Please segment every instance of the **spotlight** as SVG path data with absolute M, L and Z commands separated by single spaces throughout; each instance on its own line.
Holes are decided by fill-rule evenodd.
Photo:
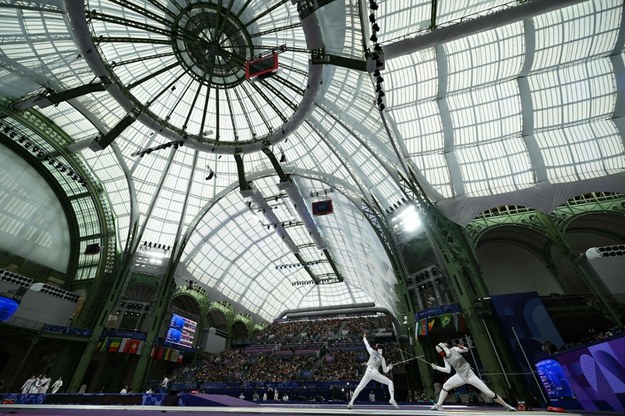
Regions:
M 369 21 L 372 23 L 374 23 L 376 20 L 375 14 L 373 13 L 372 12 L 369 16 Z
M 384 78 L 381 76 L 377 76 L 376 81 L 378 82 L 376 83 L 380 83 L 384 82 Z
M 382 97 L 385 96 L 384 90 L 383 92 L 382 90 L 378 92 L 378 97 Z
M 370 1 L 370 9 L 376 11 L 374 10 L 378 10 L 378 4 L 374 1 Z
M 372 28 L 373 31 L 375 32 L 379 32 L 380 30 L 380 28 L 378 24 L 377 23 L 373 23 Z
M 370 37 L 370 40 L 375 43 L 378 41 L 378 38 L 375 33 Z
M 380 111 L 381 111 L 385 109 L 385 105 L 383 103 L 378 106 L 380 107 L 378 107 Z
M 376 69 L 373 74 L 375 77 L 376 77 L 380 76 L 380 71 L 377 69 Z

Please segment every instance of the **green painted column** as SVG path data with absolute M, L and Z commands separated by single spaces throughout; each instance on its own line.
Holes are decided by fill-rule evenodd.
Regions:
M 506 395 L 513 389 L 517 394 L 522 392 L 522 384 L 518 381 L 501 373 L 515 372 L 511 365 L 513 361 L 510 357 L 512 353 L 510 346 L 497 337 L 493 337 L 492 333 L 497 331 L 495 324 L 487 322 L 480 310 L 476 310 L 475 303 L 478 299 L 490 296 L 488 290 L 483 280 L 481 271 L 474 247 L 463 228 L 442 216 L 433 205 L 421 198 L 424 202 L 421 207 L 428 238 L 441 266 L 445 269 L 447 275 L 450 280 L 465 316 L 465 321 L 478 350 L 486 373 L 488 373 L 488 385 L 495 391 L 502 395 Z
M 535 212 L 531 217 L 531 226 L 540 228 L 555 246 L 559 248 L 565 256 L 571 263 L 577 273 L 583 280 L 586 284 L 590 292 L 598 302 L 605 317 L 614 323 L 615 326 L 622 326 L 622 319 L 615 298 L 592 268 L 585 255 L 578 253 L 574 253 L 565 238 L 563 231 L 566 225 L 565 218 L 556 221 L 556 217 L 539 212 Z
M 170 262 L 167 272 L 160 280 L 156 296 L 155 295 L 156 302 L 149 319 L 153 320 L 146 334 L 146 339 L 141 353 L 131 383 L 131 389 L 134 391 L 142 391 L 143 384 L 149 372 L 152 360 L 151 352 L 159 333 L 164 320 L 168 312 L 169 303 L 172 296 L 176 289 L 174 278 L 174 274 L 178 260 Z M 175 252 L 175 246 L 173 252 Z
M 26 363 L 26 362 L 30 360 L 30 355 L 35 346 L 39 341 L 39 334 L 35 334 L 31 340 L 30 344 L 27 350 L 23 355 L 18 367 L 15 371 L 10 380 L 7 387 L 8 387 L 9 391 L 18 391 L 18 387 L 15 383 L 19 383 L 18 378 L 23 378 L 25 382 L 25 380 L 31 375 L 23 374 L 23 369 Z
M 126 282 L 129 278 L 130 272 L 130 260 L 126 258 L 125 265 L 113 279 L 110 285 L 103 284 L 99 286 L 99 290 L 90 292 L 89 297 L 94 298 L 107 298 L 99 313 L 99 317 L 93 328 L 92 333 L 79 361 L 76 369 L 66 389 L 67 392 L 77 392 L 82 382 L 93 355 L 97 344 L 105 328 L 109 316 L 123 294 Z M 128 255 L 131 260 L 132 255 Z

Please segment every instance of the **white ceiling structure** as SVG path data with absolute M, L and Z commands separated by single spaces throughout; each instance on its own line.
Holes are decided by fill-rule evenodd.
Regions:
M 259 318 L 271 320 L 285 310 L 373 302 L 396 313 L 395 278 L 387 253 L 361 210 L 365 204 L 384 212 L 406 198 L 398 182 L 411 169 L 429 199 L 450 219 L 464 226 L 482 211 L 504 204 L 522 205 L 549 212 L 569 198 L 590 191 L 625 192 L 625 166 L 623 108 L 625 85 L 623 1 L 537 0 L 525 2 L 488 0 L 377 0 L 377 10 L 371 10 L 369 1 L 211 0 L 0 0 L 0 95 L 17 103 L 36 93 L 56 93 L 107 79 L 112 83 L 106 90 L 93 92 L 54 105 L 33 107 L 75 142 L 67 148 L 83 160 L 105 190 L 116 217 L 118 245 L 124 249 L 136 227 L 136 239 L 182 249 L 177 274 L 180 280 L 193 279 Z M 245 76 L 245 61 L 279 50 L 279 70 L 270 76 L 249 80 Z M 384 53 L 383 81 L 366 68 L 364 57 L 374 50 L 372 19 L 380 26 L 375 34 Z M 310 203 L 332 198 L 334 213 L 312 217 Z M 310 58 L 322 50 L 333 64 L 318 64 Z M 123 126 L 110 144 L 101 142 L 117 126 Z M 384 109 L 377 107 L 377 85 L 382 86 Z M 307 16 L 306 7 L 318 3 L 319 8 Z

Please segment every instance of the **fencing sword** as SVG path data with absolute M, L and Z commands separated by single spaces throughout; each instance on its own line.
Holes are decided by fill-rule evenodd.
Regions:
M 429 365 L 431 365 L 431 363 L 423 358 L 421 358 L 425 355 L 420 355 L 422 356 L 417 356 L 416 358 L 425 363 Z
M 425 355 L 419 355 L 421 356 L 416 356 L 412 358 L 402 361 L 396 363 L 392 363 L 393 367 L 394 366 L 401 364 L 417 359 L 419 359 L 429 364 L 430 363 L 426 361 L 422 358 L 420 358 L 424 356 Z

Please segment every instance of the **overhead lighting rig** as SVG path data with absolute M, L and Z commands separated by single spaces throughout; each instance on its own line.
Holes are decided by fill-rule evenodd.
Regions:
M 140 250 L 144 251 L 157 250 L 161 250 L 166 253 L 170 251 L 171 250 L 171 246 L 166 246 L 165 244 L 157 243 L 145 240 L 140 246 Z
M 324 260 L 318 260 L 299 263 L 288 264 L 284 264 L 276 265 L 275 268 L 277 270 L 294 268 L 298 268 L 311 266 L 316 265 L 323 263 L 329 263 L 327 259 L 322 259 Z
M 35 157 L 42 162 L 47 162 L 60 173 L 75 181 L 81 185 L 86 187 L 86 182 L 84 178 L 68 165 L 55 159 L 51 154 L 46 154 L 46 150 L 42 148 L 35 142 L 30 139 L 24 134 L 18 131 L 12 126 L 8 124 L 4 124 L 0 122 L 1 131 L 30 153 Z
M 309 195 L 311 199 L 312 198 L 319 197 L 324 197 L 328 195 L 329 193 L 333 193 L 334 192 L 334 188 L 329 188 L 319 191 L 310 191 Z
M 136 156 L 142 157 L 155 151 L 173 147 L 175 150 L 184 145 L 184 140 L 175 140 L 177 141 L 172 141 L 156 146 L 143 149 L 132 153 L 131 156 L 135 157 Z
M 383 54 L 382 46 L 378 42 L 378 34 L 380 30 L 380 26 L 376 21 L 376 13 L 379 7 L 375 0 L 370 0 L 369 5 L 370 12 L 369 16 L 369 20 L 371 24 L 371 30 L 372 34 L 370 40 L 374 43 L 373 52 L 371 52 L 371 57 L 375 62 L 375 69 L 373 73 L 376 83 L 375 91 L 377 94 L 375 104 L 380 111 L 383 111 L 386 107 L 384 98 L 385 94 L 382 87 L 384 79 L 381 75 L 380 70 L 384 69 Z

